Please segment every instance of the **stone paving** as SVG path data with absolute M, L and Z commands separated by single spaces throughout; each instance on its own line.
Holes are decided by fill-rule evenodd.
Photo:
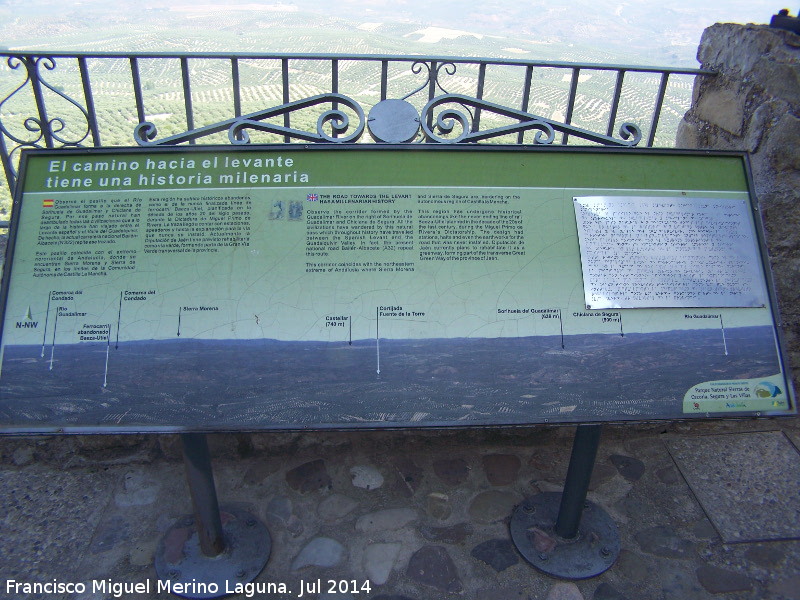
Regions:
M 733 435 L 754 431 L 782 431 L 796 453 L 800 437 L 798 420 L 605 426 L 588 498 L 603 507 L 619 526 L 623 549 L 612 569 L 597 577 L 572 583 L 547 576 L 528 564 L 511 542 L 508 525 L 513 508 L 527 496 L 562 489 L 575 428 L 539 428 L 442 431 L 209 435 L 220 504 L 250 511 L 267 525 L 273 542 L 270 558 L 254 587 L 232 597 L 391 600 L 461 598 L 481 600 L 800 599 L 800 510 L 785 527 L 793 539 L 724 543 L 668 451 L 668 443 L 710 434 Z M 90 599 L 171 597 L 157 590 L 153 560 L 159 541 L 177 518 L 192 512 L 177 436 L 0 437 L 0 577 L 5 597 Z M 8 580 L 25 583 L 54 581 L 88 583 L 83 594 L 25 594 L 23 588 L 8 589 Z M 150 583 L 149 593 L 92 592 L 92 580 L 123 584 Z M 741 477 L 709 470 L 706 478 L 724 478 L 735 489 Z M 761 517 L 758 506 L 741 506 L 756 521 Z M 799 505 L 796 481 L 786 503 Z

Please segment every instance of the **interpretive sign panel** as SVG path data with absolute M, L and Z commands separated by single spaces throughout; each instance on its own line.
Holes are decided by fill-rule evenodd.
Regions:
M 744 156 L 598 150 L 528 151 L 464 148 L 313 148 L 273 146 L 28 152 L 23 158 L 4 278 L 0 374 L 0 428 L 8 431 L 93 430 L 199 430 L 509 424 L 794 413 L 795 409 L 779 340 L 775 308 L 760 248 L 760 224 L 751 204 Z
M 763 307 L 768 302 L 758 244 L 752 224 L 750 199 L 642 197 L 619 196 L 574 198 L 576 211 L 587 308 L 736 307 Z

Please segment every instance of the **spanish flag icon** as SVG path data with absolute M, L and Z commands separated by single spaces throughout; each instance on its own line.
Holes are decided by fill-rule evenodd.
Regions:
M 43 202 L 43 207 L 45 208 L 49 208 L 53 207 L 54 200 L 52 199 L 44 199 Z

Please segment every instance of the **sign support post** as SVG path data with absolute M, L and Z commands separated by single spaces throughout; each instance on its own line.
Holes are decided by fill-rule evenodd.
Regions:
M 218 598 L 237 591 L 237 587 L 253 581 L 260 574 L 267 562 L 271 549 L 271 539 L 267 528 L 256 518 L 245 511 L 234 507 L 219 508 L 206 435 L 202 433 L 183 433 L 181 437 L 185 468 L 194 514 L 182 517 L 169 529 L 160 543 L 155 556 L 155 566 L 160 586 L 177 595 L 188 598 Z
M 596 576 L 604 572 L 613 565 L 621 550 L 621 539 L 617 528 L 611 517 L 600 506 L 585 500 L 598 448 L 602 425 L 578 425 L 575 436 L 563 493 L 549 492 L 529 497 L 518 506 L 513 513 L 510 527 L 512 539 L 518 550 L 529 563 L 547 574 L 567 579 L 583 579 Z
M 183 455 L 187 478 L 194 511 L 194 518 L 201 550 L 203 555 L 212 558 L 217 556 L 225 550 L 225 543 L 222 526 L 206 435 L 195 433 L 186 433 L 181 435 Z
M 567 539 L 572 539 L 577 534 L 592 472 L 595 461 L 602 429 L 602 425 L 580 425 L 576 430 L 571 457 L 566 478 L 555 529 L 556 534 Z

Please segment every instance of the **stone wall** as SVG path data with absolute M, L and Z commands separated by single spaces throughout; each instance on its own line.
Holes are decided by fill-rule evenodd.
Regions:
M 697 54 L 703 68 L 717 71 L 717 76 L 696 78 L 692 105 L 679 125 L 676 144 L 680 148 L 742 150 L 749 151 L 756 193 L 761 209 L 790 359 L 797 390 L 800 371 L 800 35 L 759 25 L 717 24 L 705 29 Z

